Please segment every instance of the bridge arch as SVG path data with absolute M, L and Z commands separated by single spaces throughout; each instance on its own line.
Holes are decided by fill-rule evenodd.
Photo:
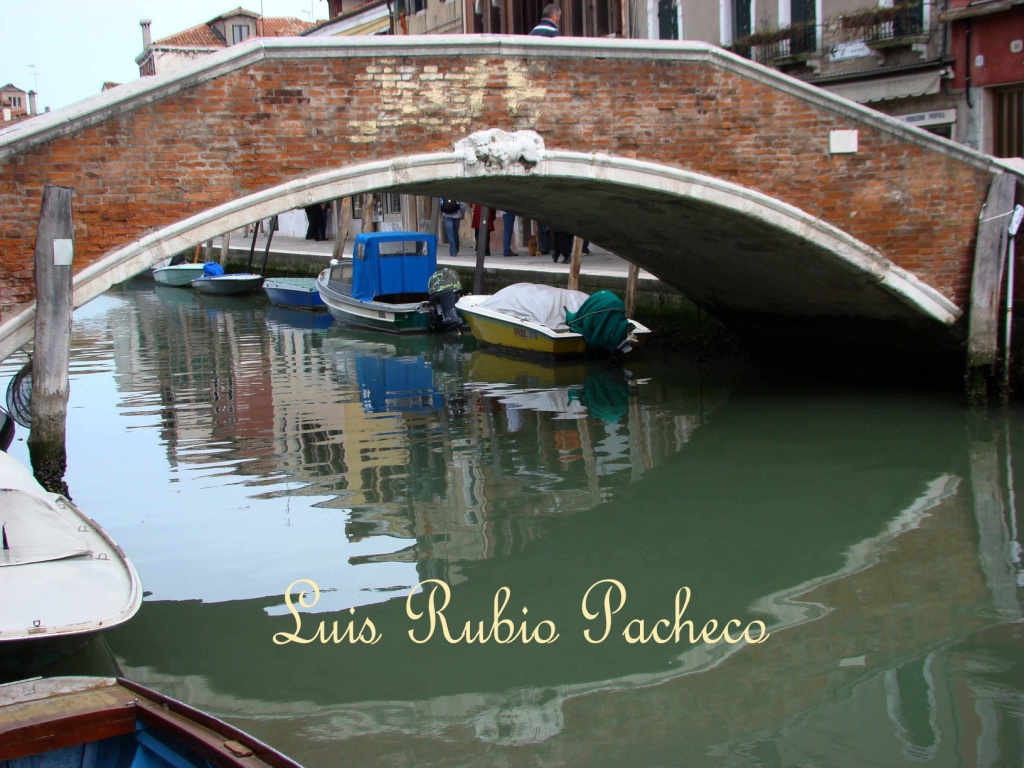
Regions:
M 970 294 L 978 219 L 993 178 L 1010 170 L 1004 164 L 702 42 L 482 36 L 254 40 L 210 56 L 179 72 L 140 79 L 73 106 L 0 131 L 0 308 L 4 313 L 0 334 L 28 318 L 23 306 L 33 298 L 32 243 L 44 184 L 74 187 L 75 262 L 83 297 L 142 265 L 133 249 L 144 243 L 172 250 L 290 206 L 374 188 L 421 194 L 450 194 L 553 222 L 634 261 L 714 312 L 760 323 L 773 316 L 803 332 L 806 319 L 921 324 L 955 341 Z M 538 133 L 550 149 L 529 173 L 482 173 L 460 169 L 451 137 L 471 135 L 485 125 Z M 115 270 L 104 278 L 98 260 Z
M 729 312 L 759 313 L 782 310 L 798 316 L 820 314 L 822 301 L 836 302 L 837 290 L 855 304 L 830 306 L 829 314 L 854 314 L 883 320 L 921 318 L 949 327 L 961 316 L 955 303 L 868 245 L 811 214 L 759 192 L 712 177 L 654 163 L 596 153 L 545 150 L 533 167 L 513 162 L 501 168 L 476 170 L 467 165 L 465 151 L 421 154 L 354 165 L 296 179 L 211 208 L 151 232 L 103 256 L 74 276 L 74 303 L 77 307 L 164 259 L 257 220 L 317 202 L 378 190 L 473 199 L 543 220 L 554 221 L 648 269 L 680 275 L 701 273 L 700 287 L 688 287 L 684 278 L 677 287 L 698 302 Z M 741 245 L 719 242 L 713 254 L 702 253 L 692 221 L 710 216 L 733 235 L 742 220 L 750 234 Z M 590 205 L 596 196 L 631 201 L 630 209 L 608 223 L 596 223 L 575 205 L 558 202 L 582 194 Z M 34 310 L 30 305 L 0 326 L 0 358 L 30 340 Z M 828 276 L 829 289 L 817 283 L 800 292 L 791 283 L 807 282 L 809 272 Z M 774 293 L 765 282 L 766 271 L 790 276 Z M 662 222 L 636 220 L 655 204 Z M 659 232 L 669 247 L 653 248 L 649 238 L 652 231 Z M 777 253 L 783 241 L 793 246 L 789 252 Z M 738 269 L 747 273 L 745 280 L 730 273 Z M 770 266 L 751 267 L 770 259 Z

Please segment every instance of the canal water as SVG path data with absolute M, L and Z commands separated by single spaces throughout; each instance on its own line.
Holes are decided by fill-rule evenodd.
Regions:
M 147 598 L 134 620 L 106 635 L 106 648 L 125 675 L 245 728 L 307 766 L 987 766 L 1020 765 L 1024 750 L 1024 630 L 1016 487 L 1024 493 L 1020 413 L 967 410 L 958 394 L 869 389 L 774 377 L 647 351 L 618 369 L 599 362 L 557 365 L 510 359 L 456 339 L 387 337 L 342 329 L 327 318 L 272 308 L 261 298 L 208 297 L 136 280 L 114 289 L 75 313 L 66 479 L 73 499 L 124 547 L 141 573 Z M 28 462 L 23 429 L 10 452 Z M 21 365 L 17 356 L 2 364 L 7 378 Z

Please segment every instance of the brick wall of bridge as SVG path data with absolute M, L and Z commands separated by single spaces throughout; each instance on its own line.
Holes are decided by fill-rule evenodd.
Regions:
M 454 141 L 482 128 L 536 129 L 550 149 L 603 152 L 695 171 L 755 189 L 817 216 L 867 243 L 963 306 L 968 295 L 977 217 L 991 178 L 987 171 L 897 132 L 888 131 L 708 60 L 551 55 L 522 56 L 410 55 L 400 57 L 268 58 L 123 113 L 0 161 L 0 304 L 5 308 L 32 298 L 32 252 L 42 187 L 46 182 L 75 188 L 76 270 L 144 233 L 219 204 L 288 180 L 348 164 L 451 149 Z M 846 155 L 829 154 L 829 130 L 858 128 L 860 152 Z

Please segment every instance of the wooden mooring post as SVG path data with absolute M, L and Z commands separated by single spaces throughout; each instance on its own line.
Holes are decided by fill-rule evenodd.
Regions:
M 635 297 L 639 274 L 639 268 L 636 264 L 630 263 L 628 271 L 626 290 L 624 301 L 625 314 L 627 318 L 632 318 L 635 310 Z
M 473 294 L 481 294 L 483 291 L 483 276 L 484 272 L 485 256 L 490 236 L 489 224 L 490 212 L 490 208 L 485 206 L 480 209 L 480 226 L 482 229 L 477 229 L 477 237 L 476 260 L 474 274 L 474 281 Z
M 987 403 L 996 382 L 996 368 L 999 355 L 999 301 L 1003 278 L 1008 241 L 1008 218 L 1014 210 L 1015 178 L 1010 174 L 1000 173 L 993 178 L 978 226 L 970 299 L 966 388 L 969 400 L 974 403 Z
M 230 250 L 230 232 L 226 232 L 222 235 L 219 259 L 219 263 L 223 265 L 227 264 Z
M 66 420 L 69 391 L 69 363 L 73 308 L 72 270 L 73 246 L 72 189 L 48 184 L 44 188 L 34 253 L 36 302 L 31 403 L 31 428 L 28 444 L 33 471 L 39 482 L 49 491 L 69 495 L 64 477 L 66 467 Z
M 362 200 L 362 233 L 368 233 L 374 231 L 374 220 L 375 193 L 364 193 Z
M 579 280 L 582 258 L 582 248 L 583 242 L 582 238 L 575 236 L 573 242 L 567 288 L 570 290 L 579 290 Z
M 340 260 L 343 256 L 351 225 L 353 206 L 351 197 L 343 197 L 334 200 L 332 204 L 335 226 L 335 242 L 332 251 L 332 258 Z

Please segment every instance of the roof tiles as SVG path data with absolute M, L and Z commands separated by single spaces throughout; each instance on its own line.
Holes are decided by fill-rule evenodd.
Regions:
M 227 43 L 217 35 L 208 23 L 204 23 L 167 37 L 154 41 L 153 45 L 157 47 L 206 48 L 220 48 L 227 47 Z M 262 35 L 255 35 L 259 37 L 279 37 L 296 36 L 316 25 L 295 18 L 283 17 L 268 17 L 260 21 L 255 19 L 257 30 L 262 30 Z

